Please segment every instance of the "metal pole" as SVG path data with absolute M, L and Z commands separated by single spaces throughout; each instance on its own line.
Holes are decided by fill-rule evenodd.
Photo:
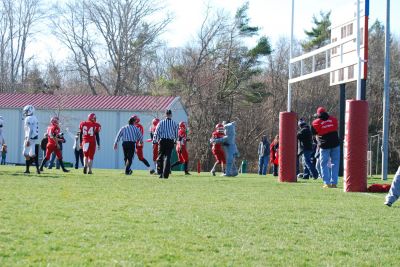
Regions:
M 290 61 L 292 58 L 293 35 L 294 21 L 294 0 L 292 0 L 291 20 L 291 31 L 289 53 L 289 81 L 292 77 L 292 66 L 290 62 Z M 288 81 L 288 88 L 287 111 L 290 112 L 291 110 L 291 85 Z
M 383 125 L 382 148 L 382 180 L 387 180 L 388 164 L 388 150 L 389 128 L 389 116 L 390 110 L 389 99 L 390 95 L 389 93 L 390 87 L 389 89 L 390 75 L 390 0 L 386 0 L 386 16 L 385 39 L 385 55 L 384 78 L 384 89 L 383 106 L 384 104 L 383 111 Z
M 339 176 L 343 176 L 343 167 L 344 153 L 343 146 L 345 135 L 345 114 L 346 96 L 345 94 L 346 84 L 341 84 L 339 85 L 340 89 L 339 100 L 340 100 L 339 105 L 340 112 L 339 129 L 340 147 L 340 151 L 341 151 L 340 155 L 339 172 Z
M 361 87 L 361 62 L 360 43 L 361 39 L 360 38 L 360 0 L 357 0 L 357 24 L 356 22 L 357 28 L 357 37 L 356 39 L 357 55 L 358 62 L 357 67 L 358 71 L 357 72 L 357 91 L 356 98 L 357 100 L 361 100 L 362 99 L 361 94 L 362 96 Z
M 381 136 L 377 135 L 377 147 L 376 162 L 376 175 L 378 175 L 379 158 L 380 144 L 380 137 Z

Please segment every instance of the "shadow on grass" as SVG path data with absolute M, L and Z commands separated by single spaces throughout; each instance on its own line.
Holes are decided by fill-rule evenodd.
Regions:
M 35 173 L 26 174 L 24 173 L 11 173 L 10 176 L 18 177 L 35 178 L 55 178 L 53 179 L 60 178 L 64 178 L 64 176 L 60 176 L 51 174 L 45 174 L 41 173 L 40 175 Z

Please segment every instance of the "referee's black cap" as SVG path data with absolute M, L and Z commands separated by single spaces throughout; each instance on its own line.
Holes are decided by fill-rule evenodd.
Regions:
M 172 115 L 172 111 L 169 109 L 167 109 L 165 114 L 168 115 Z

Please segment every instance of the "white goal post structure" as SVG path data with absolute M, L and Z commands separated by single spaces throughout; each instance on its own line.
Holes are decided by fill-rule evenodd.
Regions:
M 331 43 L 325 46 L 305 54 L 293 58 L 294 0 L 292 0 L 292 9 L 290 51 L 287 112 L 281 112 L 280 117 L 280 157 L 280 163 L 279 180 L 285 182 L 295 182 L 295 168 L 292 164 L 295 160 L 295 154 L 292 147 L 295 139 L 296 127 L 292 122 L 296 120 L 297 114 L 292 112 L 291 103 L 292 90 L 291 85 L 295 83 L 330 73 L 330 85 L 342 84 L 357 80 L 357 95 L 356 100 L 346 101 L 346 130 L 343 155 L 345 159 L 344 192 L 359 192 L 366 191 L 368 134 L 368 103 L 362 97 L 361 79 L 366 79 L 368 50 L 368 24 L 369 0 L 356 0 L 356 9 L 350 8 L 351 16 L 341 14 L 337 20 L 333 21 Z M 364 22 L 362 26 L 360 22 L 362 18 Z M 364 3 L 361 10 L 360 3 Z M 356 117 L 360 122 L 356 121 Z

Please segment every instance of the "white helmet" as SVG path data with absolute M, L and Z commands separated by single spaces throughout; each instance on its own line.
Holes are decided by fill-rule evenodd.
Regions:
M 23 109 L 23 115 L 28 116 L 32 116 L 35 110 L 35 108 L 31 105 L 26 105 Z

